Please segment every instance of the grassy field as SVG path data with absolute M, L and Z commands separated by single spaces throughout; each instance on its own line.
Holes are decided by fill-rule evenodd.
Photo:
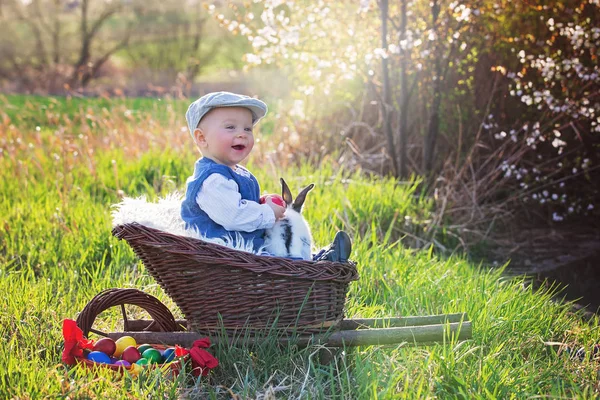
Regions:
M 353 257 L 359 265 L 360 280 L 352 283 L 347 302 L 348 317 L 373 317 L 468 312 L 474 327 L 472 340 L 432 346 L 368 346 L 351 349 L 329 366 L 316 363 L 317 346 L 304 349 L 274 347 L 271 338 L 254 348 L 221 346 L 210 348 L 221 364 L 209 377 L 196 380 L 183 374 L 173 381 L 154 371 L 134 378 L 106 373 L 91 374 L 79 368 L 67 368 L 61 364 L 61 320 L 74 317 L 97 292 L 110 287 L 135 287 L 157 296 L 180 318 L 181 314 L 146 271 L 129 247 L 111 236 L 110 207 L 124 195 L 155 198 L 181 188 L 196 157 L 184 128 L 184 103 L 123 100 L 92 100 L 10 97 L 0 100 L 0 339 L 0 398 L 257 398 L 410 398 L 593 398 L 599 395 L 597 360 L 573 360 L 543 342 L 553 341 L 590 349 L 598 338 L 598 327 L 569 312 L 569 307 L 551 301 L 551 291 L 534 292 L 523 279 L 508 279 L 499 270 L 487 271 L 459 256 L 439 257 L 431 249 L 409 250 L 394 238 L 408 217 L 417 223 L 430 217 L 431 203 L 415 195 L 416 182 L 399 185 L 392 181 L 344 171 L 332 164 L 283 170 L 264 162 L 268 149 L 258 149 L 249 164 L 266 191 L 276 192 L 280 174 L 295 188 L 310 181 L 318 184 L 307 200 L 305 215 L 312 226 L 316 244 L 325 246 L 338 228 L 347 229 L 354 237 Z M 94 326 L 108 331 L 119 329 L 120 311 L 114 308 L 101 314 Z M 144 316 L 137 310 L 131 309 L 132 316 Z

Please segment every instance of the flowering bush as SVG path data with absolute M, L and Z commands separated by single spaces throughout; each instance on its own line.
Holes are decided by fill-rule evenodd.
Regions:
M 466 179 L 465 170 L 476 171 L 467 179 L 488 180 L 493 177 L 498 183 L 475 185 L 481 193 L 467 193 L 480 207 L 484 202 L 514 204 L 515 200 L 538 205 L 542 215 L 561 222 L 571 215 L 597 215 L 598 190 L 592 185 L 597 176 L 600 123 L 598 54 L 600 31 L 593 23 L 600 20 L 598 0 L 571 0 L 548 6 L 505 0 L 468 0 L 420 2 L 326 2 L 269 0 L 230 6 L 229 11 L 212 6 L 208 9 L 224 28 L 247 37 L 253 51 L 245 56 L 246 68 L 274 71 L 285 77 L 285 91 L 277 84 L 267 90 L 277 90 L 279 114 L 274 133 L 287 145 L 296 146 L 290 153 L 299 156 L 321 154 L 342 147 L 340 161 L 383 173 L 390 171 L 395 149 L 402 147 L 410 173 L 450 175 L 443 169 L 454 168 L 456 180 Z M 425 160 L 428 146 L 436 154 L 433 169 Z M 386 118 L 395 137 L 386 143 L 385 126 Z M 381 32 L 384 19 L 387 23 L 386 45 L 382 46 Z M 389 81 L 382 67 L 384 61 L 389 65 Z M 385 99 L 386 88 L 391 93 L 389 105 Z M 430 142 L 432 132 L 440 138 Z M 466 187 L 463 181 L 454 188 Z
M 598 56 L 600 49 L 600 30 L 595 23 L 600 17 L 598 2 L 580 2 L 578 7 L 571 8 L 564 6 L 561 13 L 554 13 L 549 17 L 544 9 L 538 13 L 544 18 L 546 30 L 537 37 L 534 42 L 515 51 L 519 63 L 513 68 L 497 68 L 509 79 L 510 95 L 521 101 L 525 107 L 516 121 L 504 121 L 513 127 L 502 130 L 491 114 L 483 127 L 492 131 L 496 140 L 512 142 L 527 149 L 527 153 L 519 163 L 503 163 L 502 168 L 505 174 L 523 190 L 522 200 L 543 206 L 553 221 L 560 222 L 574 215 L 598 215 L 599 197 L 598 187 L 600 161 L 598 157 L 600 146 L 600 71 Z

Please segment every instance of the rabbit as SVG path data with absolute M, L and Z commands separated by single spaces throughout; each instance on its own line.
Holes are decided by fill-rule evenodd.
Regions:
M 282 190 L 282 196 L 286 204 L 286 211 L 283 218 L 275 222 L 274 226 L 265 232 L 265 250 L 271 254 L 282 257 L 295 258 L 301 258 L 304 260 L 312 260 L 312 236 L 308 224 L 301 214 L 303 204 L 306 198 L 307 193 L 315 187 L 312 183 L 300 191 L 294 202 L 288 186 L 283 178 L 281 178 Z

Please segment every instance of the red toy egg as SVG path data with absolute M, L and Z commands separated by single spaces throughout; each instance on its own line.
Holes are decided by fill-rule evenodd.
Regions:
M 127 361 L 132 364 L 139 360 L 141 357 L 141 355 L 138 349 L 134 346 L 130 346 L 124 349 L 124 350 L 121 358 L 126 361 Z
M 282 207 L 286 207 L 285 201 L 283 199 L 280 195 L 272 194 L 268 194 L 260 197 L 259 202 L 261 204 L 265 204 L 267 199 L 271 197 L 272 202 Z
M 116 345 L 115 341 L 109 338 L 101 338 L 94 344 L 93 351 L 99 351 L 109 356 L 113 356 L 113 353 L 114 355 L 116 349 Z

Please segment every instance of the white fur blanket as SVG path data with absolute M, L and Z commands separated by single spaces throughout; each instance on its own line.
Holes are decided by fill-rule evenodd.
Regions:
M 135 222 L 145 226 L 180 236 L 190 237 L 226 246 L 238 250 L 254 253 L 252 243 L 245 243 L 241 235 L 237 236 L 235 242 L 229 238 L 207 238 L 203 236 L 195 229 L 185 229 L 185 224 L 180 215 L 181 203 L 184 197 L 179 193 L 175 192 L 157 200 L 157 202 L 148 202 L 145 196 L 134 198 L 125 197 L 121 202 L 112 206 L 112 220 L 113 227 L 118 225 Z

